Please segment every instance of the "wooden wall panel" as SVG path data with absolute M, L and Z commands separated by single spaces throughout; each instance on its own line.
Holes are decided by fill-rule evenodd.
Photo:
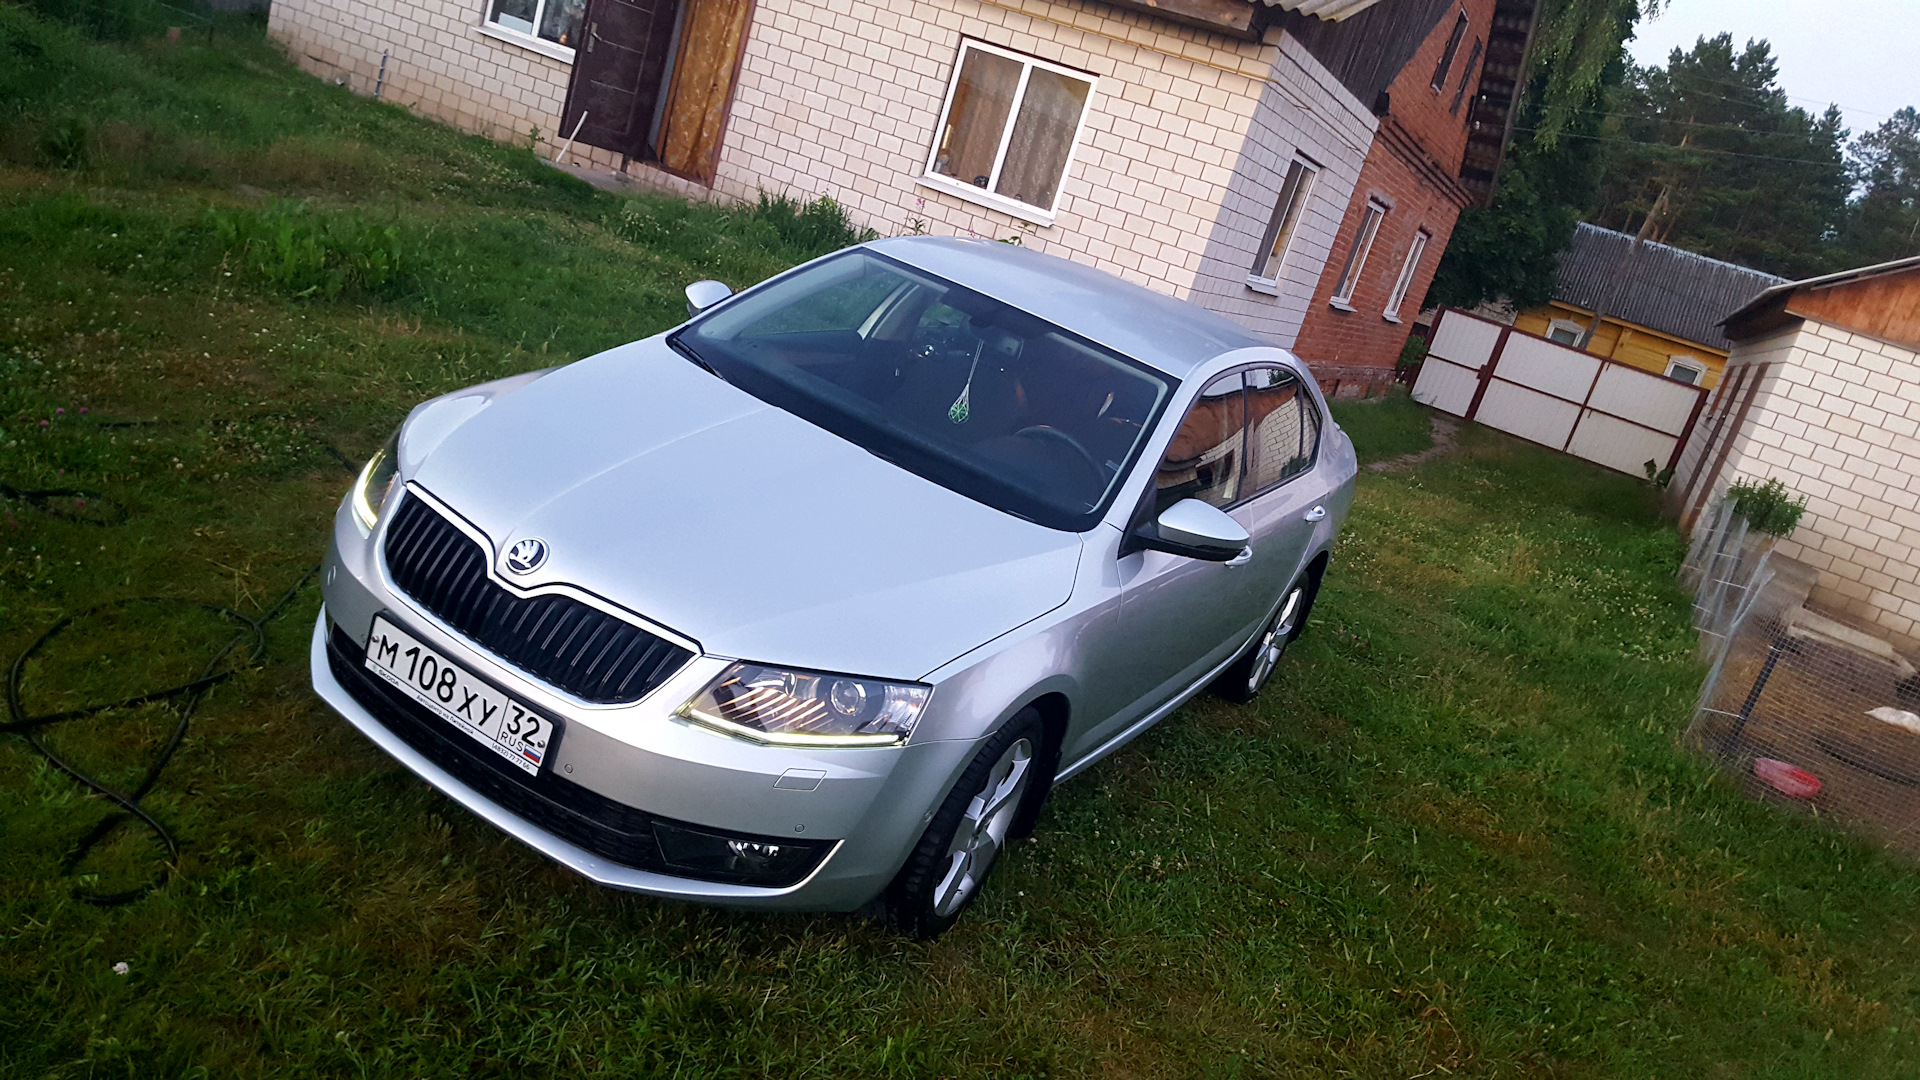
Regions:
M 1785 306 L 1789 313 L 1912 348 L 1920 348 L 1920 266 L 1905 270 L 1821 288 L 1804 289 L 1794 294 Z

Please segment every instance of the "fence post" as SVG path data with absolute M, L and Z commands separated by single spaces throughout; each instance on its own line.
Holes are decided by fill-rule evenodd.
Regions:
M 1511 327 L 1503 326 L 1492 351 L 1486 362 L 1481 368 L 1479 384 L 1463 418 L 1470 421 L 1474 420 L 1511 333 Z

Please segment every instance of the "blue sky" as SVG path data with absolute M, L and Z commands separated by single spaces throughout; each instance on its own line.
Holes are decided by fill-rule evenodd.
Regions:
M 1749 38 L 1767 38 L 1779 63 L 1779 83 L 1794 104 L 1817 112 L 1832 102 L 1840 105 L 1854 133 L 1875 128 L 1899 107 L 1920 105 L 1920 0 L 1671 0 L 1657 18 L 1643 21 L 1629 49 L 1638 64 L 1663 64 L 1672 47 L 1690 48 L 1697 38 L 1730 31 L 1738 48 Z

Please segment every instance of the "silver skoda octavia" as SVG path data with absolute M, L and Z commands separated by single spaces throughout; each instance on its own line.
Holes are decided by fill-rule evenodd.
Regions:
M 593 881 L 654 895 L 761 908 L 882 911 L 900 930 L 927 937 L 948 928 L 978 891 L 1004 843 L 1031 830 L 1048 790 L 1124 744 L 1209 684 L 1233 701 L 1252 699 L 1305 622 L 1352 495 L 1355 454 L 1299 362 L 1215 315 L 1060 259 L 993 242 L 908 237 L 861 245 L 809 263 L 735 296 L 713 281 L 690 286 L 687 325 L 562 367 L 485 384 L 422 403 L 362 472 L 337 514 L 311 653 L 313 685 L 328 704 L 393 757 L 483 818 Z

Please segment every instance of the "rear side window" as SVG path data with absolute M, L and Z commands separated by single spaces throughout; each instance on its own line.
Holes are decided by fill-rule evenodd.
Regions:
M 1320 435 L 1320 419 L 1317 406 L 1298 378 L 1287 370 L 1275 367 L 1259 367 L 1246 372 L 1247 446 L 1248 466 L 1247 495 L 1254 495 L 1284 483 L 1312 468 Z
M 1173 438 L 1156 471 L 1155 515 L 1183 499 L 1194 498 L 1222 508 L 1241 499 L 1244 421 L 1243 380 L 1238 372 L 1214 380 L 1203 389 Z

